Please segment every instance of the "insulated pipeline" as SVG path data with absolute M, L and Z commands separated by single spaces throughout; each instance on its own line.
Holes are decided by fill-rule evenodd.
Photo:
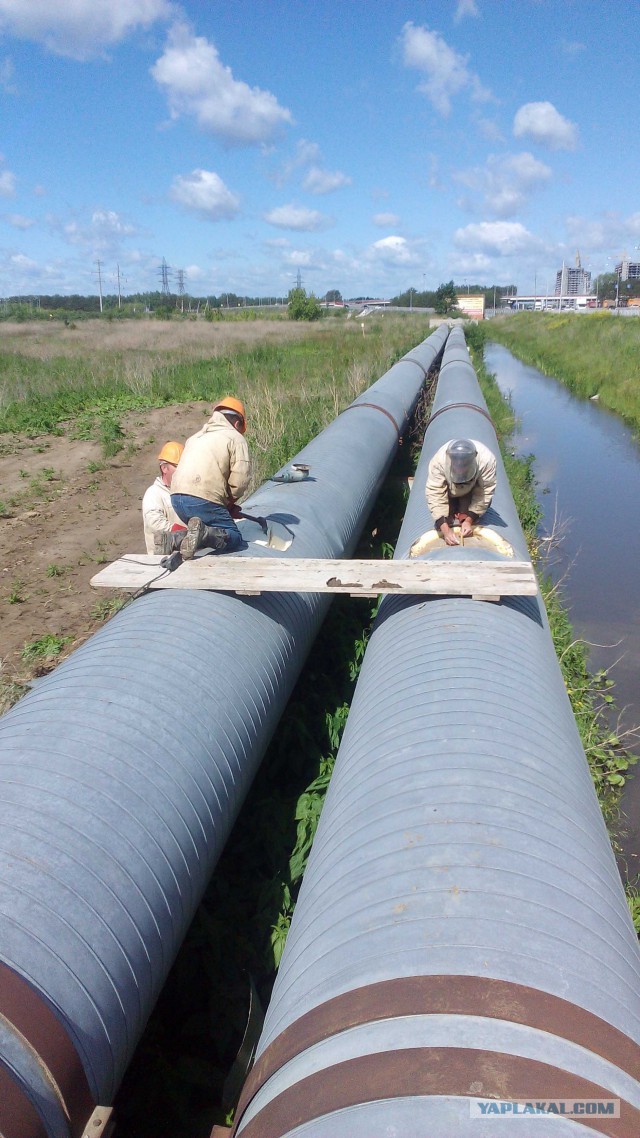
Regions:
M 366 1138 L 384 1134 L 407 1138 L 490 1138 L 594 1135 L 634 1138 L 640 1133 L 640 954 L 612 851 L 551 639 L 541 595 L 488 603 L 465 597 L 384 598 L 365 657 L 251 1073 L 237 1109 L 233 1138 Z M 455 329 L 445 351 L 432 415 L 395 554 L 405 558 L 416 538 L 432 524 L 424 496 L 429 459 L 448 438 L 475 438 L 497 451 L 496 437 L 460 330 Z M 495 527 L 523 558 L 527 551 L 502 463 L 498 457 L 498 487 L 484 524 Z M 428 556 L 472 561 L 499 555 L 468 546 L 436 551 Z M 539 1103 L 559 1104 L 545 1120 L 530 1116 Z
M 149 593 L 129 605 L 0 720 L 0 1133 L 6 1138 L 67 1138 L 81 1134 L 93 1105 L 111 1102 L 330 602 L 330 595 L 270 594 L 249 598 L 213 592 L 169 590 Z M 311 466 L 312 478 L 290 485 L 265 484 L 246 504 L 247 511 L 282 520 L 294 534 L 293 545 L 279 556 L 340 557 L 351 554 L 396 451 L 399 429 L 405 429 L 428 369 L 441 353 L 448 332 L 439 329 L 383 376 L 296 457 Z M 254 545 L 253 556 L 275 555 Z

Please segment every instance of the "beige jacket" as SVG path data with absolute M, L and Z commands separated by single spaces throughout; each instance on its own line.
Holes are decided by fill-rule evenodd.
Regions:
M 453 440 L 449 440 L 435 453 L 430 462 L 426 487 L 427 504 L 435 523 L 450 515 L 452 497 L 460 497 L 460 503 L 464 511 L 475 515 L 478 519 L 485 513 L 491 502 L 496 486 L 496 457 L 483 443 L 471 439 L 477 451 L 477 476 L 472 488 L 464 485 L 458 494 L 457 488 L 451 477 L 450 462 L 446 453 L 448 447 Z
M 171 506 L 170 491 L 164 484 L 161 477 L 157 477 L 154 482 L 146 491 L 142 500 L 142 509 L 145 541 L 147 553 L 154 554 L 154 533 L 170 532 L 174 525 L 183 525 Z
M 248 447 L 243 435 L 238 432 L 221 412 L 214 412 L 202 429 L 188 439 L 172 480 L 171 493 L 192 495 L 227 507 L 247 492 L 249 486 L 250 468 Z

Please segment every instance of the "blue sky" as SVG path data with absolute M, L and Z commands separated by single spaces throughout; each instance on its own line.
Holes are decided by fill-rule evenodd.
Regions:
M 96 293 L 98 260 L 105 292 L 115 292 L 118 270 L 123 293 L 158 289 L 161 260 L 184 272 L 185 290 L 192 294 L 285 295 L 300 273 L 306 291 L 385 296 L 446 281 L 515 284 L 521 293 L 552 291 L 562 259 L 573 265 L 577 250 L 592 273 L 611 271 L 624 252 L 640 260 L 640 181 L 637 94 L 640 0 L 224 0 L 0 0 L 0 294 Z

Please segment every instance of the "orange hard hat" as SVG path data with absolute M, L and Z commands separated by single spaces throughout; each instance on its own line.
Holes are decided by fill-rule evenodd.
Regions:
M 242 424 L 240 430 L 244 434 L 246 430 L 246 415 L 244 405 L 240 400 L 233 396 L 227 396 L 217 402 L 213 409 L 214 411 L 220 411 L 229 410 L 240 416 L 242 420 Z
M 177 466 L 184 449 L 183 445 L 176 441 L 168 441 L 162 448 L 157 457 L 160 462 L 165 461 Z

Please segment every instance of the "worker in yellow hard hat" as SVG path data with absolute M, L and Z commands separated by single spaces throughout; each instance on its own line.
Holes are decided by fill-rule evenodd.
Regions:
M 171 506 L 171 485 L 173 475 L 184 449 L 181 443 L 169 440 L 161 449 L 157 457 L 159 464 L 159 474 L 143 496 L 142 509 L 144 530 L 147 552 L 152 554 L 159 551 L 156 547 L 156 538 L 171 539 L 172 548 L 178 548 L 181 538 L 186 534 L 186 529 Z
M 249 452 L 244 436 L 246 429 L 246 415 L 243 403 L 234 396 L 226 396 L 214 405 L 212 414 L 201 430 L 188 439 L 171 487 L 171 500 L 174 511 L 188 528 L 180 549 L 183 559 L 191 559 L 199 548 L 207 548 L 215 552 L 234 552 L 242 546 L 243 539 L 234 519 L 240 515 L 239 500 L 248 491 L 250 472 Z

